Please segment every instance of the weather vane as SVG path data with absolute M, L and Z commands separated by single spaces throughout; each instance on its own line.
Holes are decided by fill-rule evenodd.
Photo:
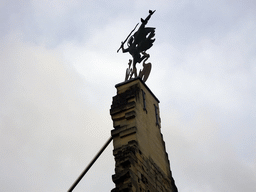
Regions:
M 146 53 L 147 50 L 152 47 L 153 43 L 154 43 L 155 39 L 152 38 L 155 36 L 155 28 L 151 27 L 145 27 L 151 17 L 151 15 L 156 11 L 153 11 L 149 10 L 149 15 L 144 19 L 141 18 L 141 24 L 138 30 L 133 34 L 139 23 L 134 28 L 123 42 L 121 42 L 121 45 L 117 52 L 121 49 L 122 49 L 123 53 L 129 52 L 131 54 L 132 58 L 131 60 L 130 58 L 128 63 L 129 67 L 127 68 L 125 77 L 125 81 L 129 80 L 133 78 L 140 77 L 145 83 L 151 71 L 151 63 L 146 63 L 146 62 L 150 56 L 150 55 Z M 143 60 L 143 69 L 139 71 L 139 74 L 137 74 L 137 70 L 136 65 L 137 63 L 141 63 Z M 124 45 L 127 41 L 127 48 L 124 48 Z

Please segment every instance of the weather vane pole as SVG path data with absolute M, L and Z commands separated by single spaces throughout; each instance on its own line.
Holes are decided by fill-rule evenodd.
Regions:
M 151 71 L 151 63 L 146 63 L 146 62 L 150 56 L 150 55 L 146 53 L 147 50 L 152 47 L 153 43 L 154 43 L 155 39 L 152 38 L 155 36 L 155 28 L 151 27 L 146 27 L 146 25 L 151 17 L 155 11 L 156 10 L 153 11 L 149 10 L 149 15 L 144 19 L 141 18 L 141 24 L 138 30 L 134 33 L 133 33 L 139 23 L 134 28 L 123 42 L 121 42 L 121 47 L 116 51 L 118 52 L 121 48 L 123 53 L 129 52 L 132 56 L 132 60 L 130 59 L 128 63 L 129 67 L 127 68 L 125 77 L 125 81 L 127 81 L 133 78 L 140 77 L 145 83 Z M 136 65 L 137 63 L 141 63 L 143 60 L 143 69 L 139 71 L 139 74 L 137 74 L 137 70 Z M 127 48 L 124 48 L 124 45 L 127 41 Z

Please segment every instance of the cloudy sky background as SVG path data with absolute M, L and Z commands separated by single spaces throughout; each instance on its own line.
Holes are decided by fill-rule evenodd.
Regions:
M 184 192 L 251 192 L 256 191 L 256 52 L 256 2 L 252 0 L 217 0 L 213 1 L 185 0 L 160 1 L 142 0 L 130 1 L 48 0 L 0 0 L 0 146 L 0 191 L 23 191 L 30 192 L 67 191 L 75 180 L 110 136 L 110 132 L 113 128 L 109 111 L 113 96 L 116 94 L 115 84 L 123 82 L 130 54 L 116 53 L 121 43 L 142 17 L 147 17 L 149 8 L 156 11 L 149 21 L 148 26 L 156 27 L 156 40 L 153 47 L 148 52 L 151 56 L 149 60 L 153 66 L 150 76 L 146 83 L 160 101 L 162 131 L 171 163 L 171 169 L 179 191 Z M 111 177 L 114 172 L 114 161 L 111 144 L 82 180 L 74 191 L 110 191 L 114 186 Z

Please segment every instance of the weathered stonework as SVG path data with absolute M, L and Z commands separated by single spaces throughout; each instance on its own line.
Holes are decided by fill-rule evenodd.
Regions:
M 170 169 L 169 159 L 165 149 L 165 144 L 160 130 L 161 126 L 159 107 L 159 101 L 141 79 L 137 78 L 121 84 L 116 85 L 117 91 L 117 95 L 113 99 L 110 113 L 112 117 L 114 128 L 111 132 L 113 139 L 115 161 L 116 161 L 115 173 L 112 178 L 112 179 L 116 186 L 112 191 L 113 192 L 176 192 L 177 190 Z

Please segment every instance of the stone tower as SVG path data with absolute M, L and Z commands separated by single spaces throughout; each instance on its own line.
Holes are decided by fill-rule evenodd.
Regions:
M 111 132 L 114 148 L 113 152 L 115 159 L 115 174 L 111 177 L 116 186 L 111 192 L 174 192 L 178 191 L 171 173 L 169 159 L 165 149 L 165 145 L 161 131 L 161 127 L 159 105 L 159 101 L 140 78 L 136 78 L 116 85 L 117 91 L 117 95 L 113 97 L 110 113 L 112 117 L 114 128 Z

